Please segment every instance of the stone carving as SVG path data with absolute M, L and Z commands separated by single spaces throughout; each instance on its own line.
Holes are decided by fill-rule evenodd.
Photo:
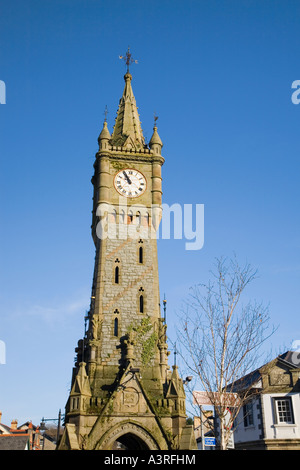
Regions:
M 123 405 L 130 408 L 134 407 L 138 404 L 139 400 L 139 393 L 133 388 L 128 388 L 122 391 L 122 399 Z
M 92 335 L 93 339 L 99 339 L 101 335 L 101 330 L 102 322 L 99 317 L 98 315 L 94 315 L 92 319 Z
M 134 351 L 135 339 L 135 335 L 133 330 L 130 330 L 127 334 L 126 336 L 127 338 L 124 342 L 126 346 L 126 357 L 127 361 L 130 361 L 134 359 Z

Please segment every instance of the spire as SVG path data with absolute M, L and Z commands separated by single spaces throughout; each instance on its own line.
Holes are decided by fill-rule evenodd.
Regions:
M 135 99 L 131 85 L 132 75 L 128 72 L 124 75 L 125 85 L 123 94 L 120 100 L 115 124 L 112 136 L 111 137 L 111 144 L 117 146 L 140 149 L 144 147 L 145 143 Z
M 91 391 L 89 383 L 88 374 L 87 376 L 85 365 L 86 367 L 86 363 L 82 362 L 79 365 L 79 370 L 76 376 L 70 395 L 79 395 L 79 394 L 87 396 L 91 396 Z

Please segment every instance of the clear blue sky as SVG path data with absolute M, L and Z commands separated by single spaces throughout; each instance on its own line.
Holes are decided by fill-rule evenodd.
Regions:
M 7 344 L 6 365 L 0 365 L 0 407 L 5 424 L 16 418 L 20 423 L 30 419 L 36 424 L 43 418 L 57 417 L 59 407 L 64 409 L 70 383 L 75 347 L 84 330 L 83 316 L 88 308 L 93 271 L 94 247 L 90 234 L 92 199 L 91 179 L 98 135 L 102 126 L 104 107 L 109 106 L 108 124 L 111 131 L 123 88 L 125 67 L 118 57 L 126 52 L 128 45 L 139 64 L 132 67 L 133 86 L 146 138 L 151 138 L 154 112 L 159 115 L 158 126 L 166 162 L 163 168 L 164 203 L 205 204 L 205 244 L 201 251 L 185 251 L 185 240 L 159 240 L 160 293 L 167 295 L 169 335 L 172 339 L 177 312 L 191 285 L 207 281 L 215 257 L 236 255 L 241 262 L 247 260 L 259 270 L 260 278 L 252 285 L 249 296 L 270 305 L 271 320 L 280 327 L 267 346 L 277 353 L 300 337 L 299 317 L 300 239 L 299 209 L 300 107 L 291 102 L 291 82 L 300 79 L 299 52 L 300 2 L 290 0 L 147 0 L 143 1 L 59 0 L 0 0 L 0 79 L 6 83 L 6 105 L 0 105 L 0 214 L 1 220 L 0 243 L 0 339 Z

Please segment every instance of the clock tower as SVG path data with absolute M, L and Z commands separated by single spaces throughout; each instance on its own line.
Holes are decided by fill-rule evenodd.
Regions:
M 84 338 L 78 341 L 76 361 L 73 370 L 71 388 L 65 411 L 65 429 L 58 449 L 115 450 L 148 450 L 197 449 L 192 426 L 186 426 L 185 395 L 182 379 L 178 375 L 177 366 L 169 367 L 165 319 L 161 317 L 158 270 L 156 232 L 161 218 L 162 190 L 161 168 L 164 162 L 161 152 L 163 145 L 157 131 L 156 120 L 149 144 L 145 143 L 135 99 L 132 89 L 132 76 L 127 68 L 123 94 L 120 100 L 114 127 L 110 135 L 106 119 L 98 139 L 99 149 L 95 156 L 93 186 L 92 234 L 95 246 L 95 263 L 90 306 Z

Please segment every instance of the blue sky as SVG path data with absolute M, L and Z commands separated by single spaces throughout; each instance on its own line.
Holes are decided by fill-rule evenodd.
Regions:
M 132 66 L 133 86 L 145 136 L 149 140 L 152 134 L 153 112 L 157 113 L 159 134 L 164 144 L 163 195 L 165 204 L 205 204 L 205 244 L 200 251 L 185 251 L 185 240 L 158 240 L 161 297 L 167 295 L 169 335 L 173 339 L 176 315 L 191 286 L 208 280 L 215 257 L 236 254 L 241 263 L 246 260 L 259 270 L 259 277 L 251 287 L 249 296 L 270 305 L 271 320 L 280 327 L 266 346 L 276 354 L 300 337 L 298 296 L 300 272 L 299 201 L 300 107 L 291 103 L 292 81 L 300 79 L 299 54 L 300 3 L 292 0 L 183 0 L 122 1 L 80 0 L 0 0 L 0 79 L 6 83 L 6 105 L 0 105 L 0 260 L 0 339 L 6 343 L 6 364 L 0 366 L 0 406 L 5 424 L 16 418 L 21 423 L 31 418 L 36 425 L 42 417 L 54 418 L 65 405 L 70 384 L 75 347 L 84 330 L 83 316 L 88 308 L 93 271 L 94 247 L 90 236 L 93 162 L 106 104 L 108 108 L 108 125 L 111 131 L 124 84 L 125 64 L 117 58 L 126 51 L 129 44 L 138 64 Z

